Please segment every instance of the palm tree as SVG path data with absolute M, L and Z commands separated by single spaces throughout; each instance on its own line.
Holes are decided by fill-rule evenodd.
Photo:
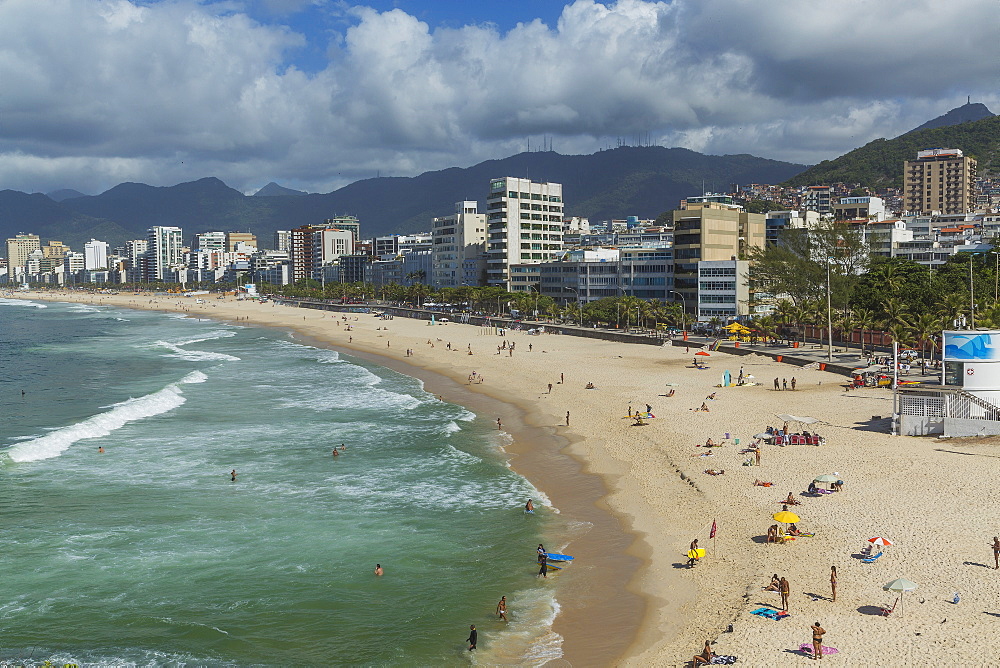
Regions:
M 865 330 L 871 328 L 874 323 L 874 314 L 869 309 L 859 309 L 854 312 L 853 318 L 861 330 L 861 356 L 864 357 Z
M 957 293 L 945 293 L 937 304 L 937 311 L 944 319 L 946 326 L 952 326 L 968 309 L 969 304 L 965 296 Z
M 942 329 L 941 317 L 931 313 L 923 312 L 912 322 L 913 335 L 920 344 L 921 348 L 921 355 L 922 359 L 926 357 L 925 352 L 925 346 L 930 341 L 932 355 L 933 357 L 933 351 L 937 344 L 933 336 Z M 926 371 L 926 364 L 922 364 L 921 371 L 921 375 L 925 375 Z

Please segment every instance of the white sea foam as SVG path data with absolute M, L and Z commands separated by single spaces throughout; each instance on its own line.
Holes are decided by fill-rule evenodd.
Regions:
M 461 427 L 454 421 L 449 421 L 442 426 L 443 433 L 449 434 L 457 432 L 461 430 Z
M 236 332 L 231 330 L 213 330 L 194 338 L 173 342 L 173 345 L 180 346 L 184 346 L 211 340 L 222 338 L 228 338 L 236 336 Z
M 158 391 L 142 397 L 129 399 L 110 407 L 111 410 L 93 416 L 75 424 L 58 429 L 38 438 L 16 444 L 6 452 L 13 462 L 29 462 L 47 459 L 58 456 L 73 444 L 80 440 L 106 436 L 130 422 L 161 414 L 177 408 L 185 402 L 180 386 L 184 384 L 205 382 L 207 376 L 200 371 L 193 371 L 179 381 L 171 384 Z
M 164 356 L 178 358 L 190 361 L 239 361 L 241 358 L 223 353 L 194 350 L 187 350 L 182 348 L 178 345 L 167 341 L 158 341 L 153 344 L 162 347 L 174 352 Z
M 0 298 L 0 306 L 16 306 L 40 308 L 47 308 L 47 305 L 27 300 L 19 299 Z

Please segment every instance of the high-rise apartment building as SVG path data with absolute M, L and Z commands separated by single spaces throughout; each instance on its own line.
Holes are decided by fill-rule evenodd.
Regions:
M 904 208 L 913 215 L 922 215 L 934 213 L 953 214 L 962 214 L 973 210 L 975 199 L 974 186 L 978 164 L 975 159 L 965 156 L 960 149 L 935 148 L 917 152 L 917 159 L 904 161 Z
M 233 232 L 228 232 L 226 235 L 226 248 L 227 252 L 236 252 L 238 244 L 244 244 L 255 249 L 257 248 L 257 241 L 256 236 L 251 233 Z
M 84 269 L 89 270 L 108 269 L 108 254 L 109 244 L 103 241 L 92 239 L 84 245 Z
M 276 230 L 274 233 L 273 246 L 273 250 L 285 252 L 289 252 L 291 243 L 291 232 L 287 230 Z
M 485 249 L 487 224 L 486 214 L 478 213 L 477 201 L 463 201 L 455 203 L 455 212 L 451 215 L 432 219 L 432 265 L 430 283 L 435 287 L 459 287 L 463 285 L 482 285 L 485 268 Z M 467 261 L 478 260 L 471 266 L 467 265 Z
M 324 220 L 324 226 L 344 230 L 349 230 L 353 232 L 355 244 L 360 241 L 360 221 L 354 216 L 340 216 Z
M 357 231 L 350 229 L 345 229 L 324 223 L 304 225 L 290 231 L 292 274 L 294 281 L 316 277 L 324 265 L 335 263 L 340 256 L 355 253 L 357 237 Z
M 54 240 L 50 240 L 47 244 L 41 247 L 44 257 L 55 260 L 59 260 L 65 256 L 71 249 L 60 241 Z
M 195 236 L 194 250 L 199 251 L 212 251 L 219 250 L 223 251 L 227 250 L 227 235 L 223 232 L 215 231 L 217 232 L 208 232 L 197 234 Z
M 698 302 L 699 275 L 698 268 L 699 261 L 740 259 L 750 247 L 764 247 L 766 235 L 765 215 L 747 213 L 740 208 L 710 203 L 685 210 L 675 210 L 670 214 L 674 227 L 674 258 L 675 290 L 683 296 L 682 302 L 688 312 L 693 312 Z
M 171 268 L 181 265 L 183 259 L 182 248 L 182 231 L 180 227 L 156 226 L 148 229 L 147 234 L 148 247 L 145 256 L 145 268 L 146 280 L 164 280 L 168 275 Z
M 26 267 L 28 259 L 32 252 L 40 249 L 40 239 L 38 235 L 22 233 L 6 240 L 6 255 L 8 262 L 8 268 L 12 275 L 15 269 Z
M 564 210 L 561 184 L 536 182 L 514 177 L 504 177 L 491 180 L 487 201 L 487 284 L 510 289 L 510 266 L 519 264 L 544 262 L 554 259 L 563 250 L 562 223 Z

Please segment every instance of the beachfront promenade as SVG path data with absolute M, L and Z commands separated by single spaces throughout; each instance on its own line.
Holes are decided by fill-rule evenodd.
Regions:
M 522 330 L 539 328 L 565 335 L 644 345 L 670 345 L 696 349 L 706 348 L 718 343 L 717 351 L 738 356 L 755 354 L 764 355 L 788 366 L 823 365 L 824 370 L 849 377 L 854 370 L 867 366 L 874 347 L 869 345 L 864 348 L 865 356 L 860 346 L 849 346 L 842 342 L 834 342 L 832 356 L 827 344 L 811 340 L 799 342 L 797 346 L 788 341 L 762 342 L 740 342 L 723 337 L 688 334 L 687 338 L 680 334 L 642 328 L 632 328 L 625 330 L 580 326 L 575 324 L 549 321 L 457 313 L 405 307 L 376 302 L 353 304 L 340 304 L 315 300 L 276 297 L 277 302 L 300 307 L 343 312 L 353 312 L 362 309 L 376 309 L 395 316 L 427 320 L 454 319 L 467 324 Z M 938 382 L 940 372 L 929 368 L 923 376 L 918 367 L 905 374 L 909 380 L 925 381 L 930 384 Z M 891 355 L 891 348 L 877 347 L 875 351 L 880 355 Z

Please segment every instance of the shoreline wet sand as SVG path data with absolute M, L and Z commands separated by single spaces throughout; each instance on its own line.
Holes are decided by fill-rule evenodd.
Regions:
M 568 550 L 575 558 L 572 570 L 558 577 L 560 612 L 553 625 L 553 630 L 564 638 L 562 659 L 575 666 L 604 666 L 613 664 L 624 655 L 637 636 L 648 603 L 641 594 L 629 590 L 629 583 L 645 560 L 629 552 L 638 551 L 636 536 L 625 529 L 604 502 L 609 490 L 600 476 L 584 473 L 585 463 L 569 451 L 571 443 L 581 439 L 559 432 L 560 425 L 547 424 L 543 416 L 533 414 L 531 408 L 515 397 L 501 396 L 487 385 L 462 383 L 459 379 L 408 362 L 369 351 L 296 332 L 296 340 L 307 345 L 329 348 L 421 380 L 426 390 L 448 402 L 461 405 L 483 418 L 501 417 L 504 432 L 512 436 L 512 442 L 504 447 L 513 470 L 524 477 L 547 496 L 553 507 L 558 508 L 562 522 L 585 523 L 590 525 L 578 535 L 570 537 Z M 524 547 L 528 559 L 534 555 L 534 545 Z M 615 628 L 614 634 L 599 632 L 609 626 Z

